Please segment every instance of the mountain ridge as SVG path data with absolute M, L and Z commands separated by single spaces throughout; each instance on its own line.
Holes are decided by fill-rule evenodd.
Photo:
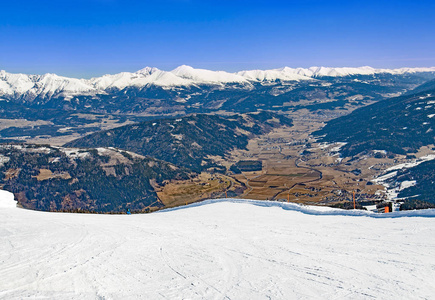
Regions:
M 416 153 L 420 147 L 435 143 L 435 139 L 433 134 L 435 110 L 435 89 L 433 80 L 414 89 L 414 93 L 406 94 L 398 97 L 386 99 L 370 105 L 363 107 L 357 109 L 348 115 L 329 121 L 323 128 L 313 134 L 319 137 L 319 140 L 325 142 L 336 142 L 338 141 L 348 143 L 340 150 L 344 156 L 352 156 L 369 151 L 378 150 L 382 150 L 398 154 Z
M 312 80 L 323 77 L 342 77 L 352 75 L 372 75 L 385 73 L 395 75 L 413 73 L 435 72 L 435 67 L 423 68 L 377 69 L 368 66 L 355 68 L 344 67 L 336 68 L 326 67 L 292 68 L 286 67 L 267 70 L 246 70 L 233 73 L 222 71 L 214 71 L 182 65 L 170 71 L 164 71 L 157 68 L 147 67 L 135 72 L 123 72 L 115 74 L 108 74 L 88 79 L 71 78 L 50 73 L 39 75 L 31 75 L 19 73 L 9 73 L 3 70 L 0 71 L 0 96 L 17 96 L 22 95 L 32 100 L 38 97 L 49 97 L 83 95 L 104 94 L 109 90 L 114 88 L 120 90 L 129 87 L 143 87 L 152 85 L 169 88 L 173 87 L 192 86 L 200 84 L 212 85 L 239 84 L 248 86 L 253 83 L 273 81 L 293 81 Z

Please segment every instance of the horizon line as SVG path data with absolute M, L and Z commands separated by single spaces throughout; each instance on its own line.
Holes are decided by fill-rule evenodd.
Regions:
M 40 76 L 52 74 L 62 77 L 78 79 L 88 80 L 108 75 L 114 75 L 122 73 L 137 73 L 142 70 L 149 68 L 151 69 L 155 69 L 166 72 L 171 72 L 181 67 L 189 67 L 196 70 L 205 70 L 215 72 L 225 72 L 231 74 L 235 74 L 239 72 L 250 71 L 272 71 L 281 70 L 286 68 L 293 69 L 298 69 L 309 70 L 313 68 L 343 69 L 344 68 L 352 69 L 371 68 L 375 70 L 392 70 L 415 69 L 434 69 L 428 72 L 435 71 L 435 66 L 417 67 L 412 67 L 404 66 L 396 68 L 377 68 L 366 65 L 361 66 L 357 67 L 343 66 L 326 66 L 318 65 L 320 66 L 300 67 L 293 67 L 285 66 L 276 68 L 264 69 L 244 69 L 233 72 L 228 71 L 220 69 L 218 70 L 196 67 L 192 67 L 191 65 L 182 64 L 172 69 L 167 70 L 156 67 L 146 66 L 135 71 L 123 71 L 112 73 L 105 73 L 97 76 L 85 77 L 67 76 L 52 72 L 38 73 L 13 72 L 9 72 L 4 69 L 0 69 L 0 72 L 3 72 L 11 74 L 18 74 Z

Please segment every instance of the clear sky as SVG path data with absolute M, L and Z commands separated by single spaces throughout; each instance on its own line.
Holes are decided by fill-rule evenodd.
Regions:
M 14 73 L 18 72 L 40 74 L 49 72 L 72 77 L 88 77 L 124 71 L 135 71 L 149 65 L 168 71 L 182 64 L 215 70 L 234 71 L 248 69 L 263 69 L 283 67 L 338 66 L 409 67 L 435 66 L 435 1 L 420 0 L 404 1 L 399 0 L 333 1 L 312 0 L 290 1 L 261 1 L 155 0 L 76 0 L 72 1 L 60 0 L 12 0 L 2 2 L 0 8 L 0 68 Z

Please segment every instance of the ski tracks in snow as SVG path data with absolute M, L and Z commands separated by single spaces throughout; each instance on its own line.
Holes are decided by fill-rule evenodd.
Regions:
M 375 218 L 368 216 L 316 215 L 274 207 L 263 207 L 249 203 L 216 202 L 161 213 L 125 216 L 70 214 L 36 212 L 13 208 L 0 208 L 0 298 L 10 299 L 33 298 L 89 299 L 291 299 L 321 298 L 326 299 L 415 298 L 430 299 L 435 293 L 432 279 L 435 273 L 435 242 L 433 235 L 435 217 Z
M 178 253 L 169 251 L 160 246 L 160 255 L 166 266 L 186 282 L 191 288 L 191 292 L 197 297 L 204 299 L 232 299 L 228 294 L 236 285 L 239 279 L 237 265 L 233 258 L 227 253 L 220 251 L 218 247 L 213 247 L 212 253 L 209 248 L 198 248 L 190 249 L 188 257 L 184 257 Z M 186 262 L 196 261 L 194 265 L 190 265 Z

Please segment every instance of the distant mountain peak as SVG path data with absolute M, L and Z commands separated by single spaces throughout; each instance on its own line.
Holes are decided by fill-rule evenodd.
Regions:
M 183 65 L 185 64 L 181 65 L 176 68 L 171 72 L 175 73 L 178 72 L 182 72 L 194 70 L 194 68 L 188 65 Z
M 161 71 L 157 68 L 153 67 L 148 67 L 148 66 L 146 67 L 135 72 L 135 73 L 139 74 L 150 75 L 158 71 Z
M 214 85 L 239 84 L 250 87 L 255 83 L 278 81 L 296 81 L 321 79 L 321 77 L 336 77 L 354 75 L 371 75 L 383 73 L 397 75 L 409 73 L 430 72 L 435 72 L 435 67 L 425 68 L 377 69 L 368 66 L 358 67 L 340 67 L 336 68 L 319 66 L 307 68 L 292 68 L 287 66 L 279 69 L 261 70 L 247 70 L 234 73 L 196 68 L 186 65 L 182 65 L 171 71 L 165 71 L 152 67 L 146 67 L 133 73 L 123 72 L 116 74 L 109 74 L 89 79 L 79 79 L 65 77 L 50 73 L 42 75 L 32 75 L 8 73 L 4 70 L 0 70 L 0 96 L 21 97 L 31 100 L 40 96 L 45 97 L 69 96 L 101 93 L 105 94 L 111 89 L 121 90 L 127 87 L 144 87 L 150 85 L 165 87 L 182 87 L 194 85 Z

